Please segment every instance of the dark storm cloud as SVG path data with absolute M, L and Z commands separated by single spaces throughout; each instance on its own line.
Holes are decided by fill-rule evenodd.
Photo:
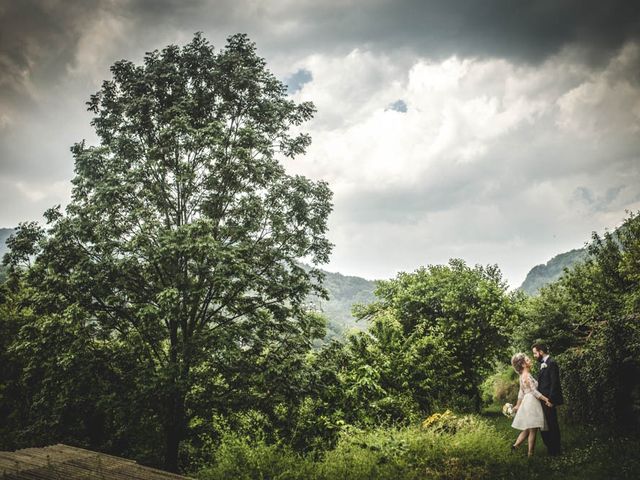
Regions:
M 270 2 L 181 0 L 64 0 L 0 0 L 0 93 L 6 102 L 26 92 L 29 81 L 54 78 L 72 61 L 82 32 L 92 27 L 92 19 L 106 11 L 132 21 L 133 28 L 126 43 L 136 46 L 140 37 L 159 37 L 172 29 L 192 33 L 200 29 L 220 42 L 220 37 L 239 31 L 248 32 L 264 51 L 279 55 L 366 46 L 385 51 L 403 49 L 425 56 L 441 57 L 450 55 L 504 57 L 537 62 L 569 45 L 580 46 L 591 59 L 601 58 L 640 33 L 640 8 L 636 2 L 625 0 L 543 0 L 526 2 L 509 0 L 470 1 L 432 0 L 337 2 Z
M 472 260 L 511 263 L 511 275 L 524 276 L 531 263 L 539 263 L 564 249 L 549 238 L 557 233 L 573 248 L 594 229 L 620 219 L 622 210 L 640 200 L 637 132 L 640 83 L 640 8 L 635 1 L 555 0 L 530 1 L 504 0 L 268 0 L 0 0 L 0 205 L 0 226 L 13 226 L 20 220 L 39 219 L 44 208 L 68 200 L 73 163 L 68 146 L 92 134 L 84 103 L 109 75 L 109 66 L 122 57 L 140 63 L 145 52 L 172 44 L 184 45 L 199 30 L 219 49 L 234 32 L 247 33 L 276 75 L 289 85 L 292 97 L 316 102 L 319 115 L 309 126 L 314 142 L 305 159 L 316 163 L 302 174 L 336 180 L 334 223 L 336 269 L 380 278 L 397 268 L 410 268 L 428 254 L 430 263 L 464 253 Z M 457 119 L 468 108 L 498 122 L 486 129 L 475 126 L 473 112 Z M 397 140 L 397 149 L 388 151 L 403 168 L 383 168 L 390 135 Z M 522 127 L 500 127 L 510 116 L 500 111 L 510 108 Z M 460 145 L 478 153 L 461 162 Z M 373 139 L 380 139 L 379 154 L 364 147 Z M 394 119 L 385 129 L 376 127 L 387 114 Z M 441 153 L 429 153 L 440 139 L 445 143 Z M 408 135 L 399 134 L 397 124 L 409 126 Z M 531 103 L 545 106 L 520 114 Z
M 537 62 L 557 52 L 566 45 L 582 46 L 588 55 L 595 59 L 616 49 L 629 39 L 637 38 L 640 32 L 640 8 L 636 2 L 623 0 L 604 1 L 598 0 L 550 0 L 528 1 L 498 0 L 478 1 L 416 0 L 398 4 L 390 1 L 364 13 L 358 29 L 364 35 L 375 37 L 377 31 L 381 33 L 380 42 L 386 41 L 396 46 L 413 46 L 435 56 L 448 56 L 452 54 L 512 58 L 527 61 Z
M 50 1 L 26 0 L 22 1 L 0 0 L 0 101 L 16 105 L 29 96 L 32 84 L 58 77 L 73 60 L 77 43 L 91 16 L 96 12 L 99 2 L 90 0 Z
M 31 188 L 25 186 L 22 192 L 16 189 L 15 184 L 26 185 L 32 180 L 45 178 L 51 183 L 69 175 L 72 166 L 59 161 L 68 156 L 69 142 L 64 132 L 65 122 L 60 122 L 61 116 L 70 121 L 66 105 L 68 101 L 67 73 L 74 65 L 79 41 L 100 10 L 100 2 L 91 0 L 49 1 L 26 0 L 22 1 L 0 0 L 0 175 L 3 182 L 13 182 L 11 189 L 8 184 L 3 187 L 4 195 L 17 192 L 16 199 Z M 66 142 L 61 146 L 55 143 L 63 137 Z M 41 198 L 39 193 L 33 198 Z
M 640 33 L 640 8 L 636 2 L 627 0 L 549 0 L 527 1 L 501 0 L 472 1 L 454 0 L 409 0 L 405 1 L 308 2 L 302 1 L 291 4 L 240 2 L 133 2 L 132 12 L 142 19 L 163 19 L 175 23 L 176 17 L 194 27 L 200 24 L 205 31 L 209 25 L 225 29 L 232 27 L 252 34 L 270 49 L 292 51 L 344 48 L 366 45 L 379 50 L 407 49 L 428 56 L 439 57 L 457 54 L 464 56 L 505 57 L 525 61 L 538 62 L 569 44 L 582 47 L 589 60 L 600 60 L 630 39 L 636 39 Z

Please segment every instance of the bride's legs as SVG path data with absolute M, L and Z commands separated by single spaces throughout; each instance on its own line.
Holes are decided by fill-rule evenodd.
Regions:
M 513 445 L 517 448 L 520 444 L 522 444 L 527 437 L 528 435 L 529 429 L 526 429 L 522 431 L 521 432 Z
M 529 457 L 533 456 L 534 453 L 537 434 L 538 429 L 536 428 L 531 428 L 529 429 L 528 430 L 528 455 Z

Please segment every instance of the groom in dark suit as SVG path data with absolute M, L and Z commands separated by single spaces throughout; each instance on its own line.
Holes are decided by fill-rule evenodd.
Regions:
M 542 406 L 547 423 L 548 431 L 541 431 L 543 441 L 547 448 L 549 455 L 559 455 L 561 452 L 559 427 L 556 406 L 564 404 L 559 375 L 559 369 L 557 364 L 554 359 L 549 356 L 547 346 L 542 343 L 535 343 L 532 347 L 533 355 L 540 364 L 538 379 L 538 391 L 550 399 L 551 407 L 543 403 Z

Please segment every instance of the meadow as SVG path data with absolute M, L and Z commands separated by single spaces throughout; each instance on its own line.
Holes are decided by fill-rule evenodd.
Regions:
M 573 425 L 565 420 L 561 422 L 564 452 L 560 457 L 549 457 L 539 435 L 534 457 L 527 458 L 524 446 L 513 454 L 509 448 L 517 432 L 510 427 L 510 420 L 502 415 L 496 405 L 486 409 L 482 414 L 446 415 L 426 428 L 420 425 L 362 430 L 350 427 L 343 431 L 335 448 L 320 455 L 300 455 L 288 448 L 232 434 L 226 437 L 215 455 L 215 466 L 201 469 L 194 476 L 203 480 L 226 479 L 373 479 L 556 479 L 560 480 L 599 479 L 637 479 L 640 472 L 640 458 L 637 454 L 640 443 L 640 436 L 609 435 L 592 428 Z

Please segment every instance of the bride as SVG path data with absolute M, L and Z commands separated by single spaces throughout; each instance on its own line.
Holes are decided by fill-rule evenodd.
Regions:
M 519 385 L 520 385 L 517 403 L 513 409 L 515 416 L 512 423 L 512 427 L 522 431 L 510 449 L 514 452 L 528 437 L 528 454 L 531 458 L 534 452 L 537 433 L 538 429 L 547 430 L 546 422 L 540 401 L 544 402 L 550 407 L 550 400 L 537 390 L 538 383 L 533 377 L 530 372 L 532 363 L 528 356 L 523 353 L 518 353 L 512 357 L 511 362 L 514 369 L 519 375 Z

